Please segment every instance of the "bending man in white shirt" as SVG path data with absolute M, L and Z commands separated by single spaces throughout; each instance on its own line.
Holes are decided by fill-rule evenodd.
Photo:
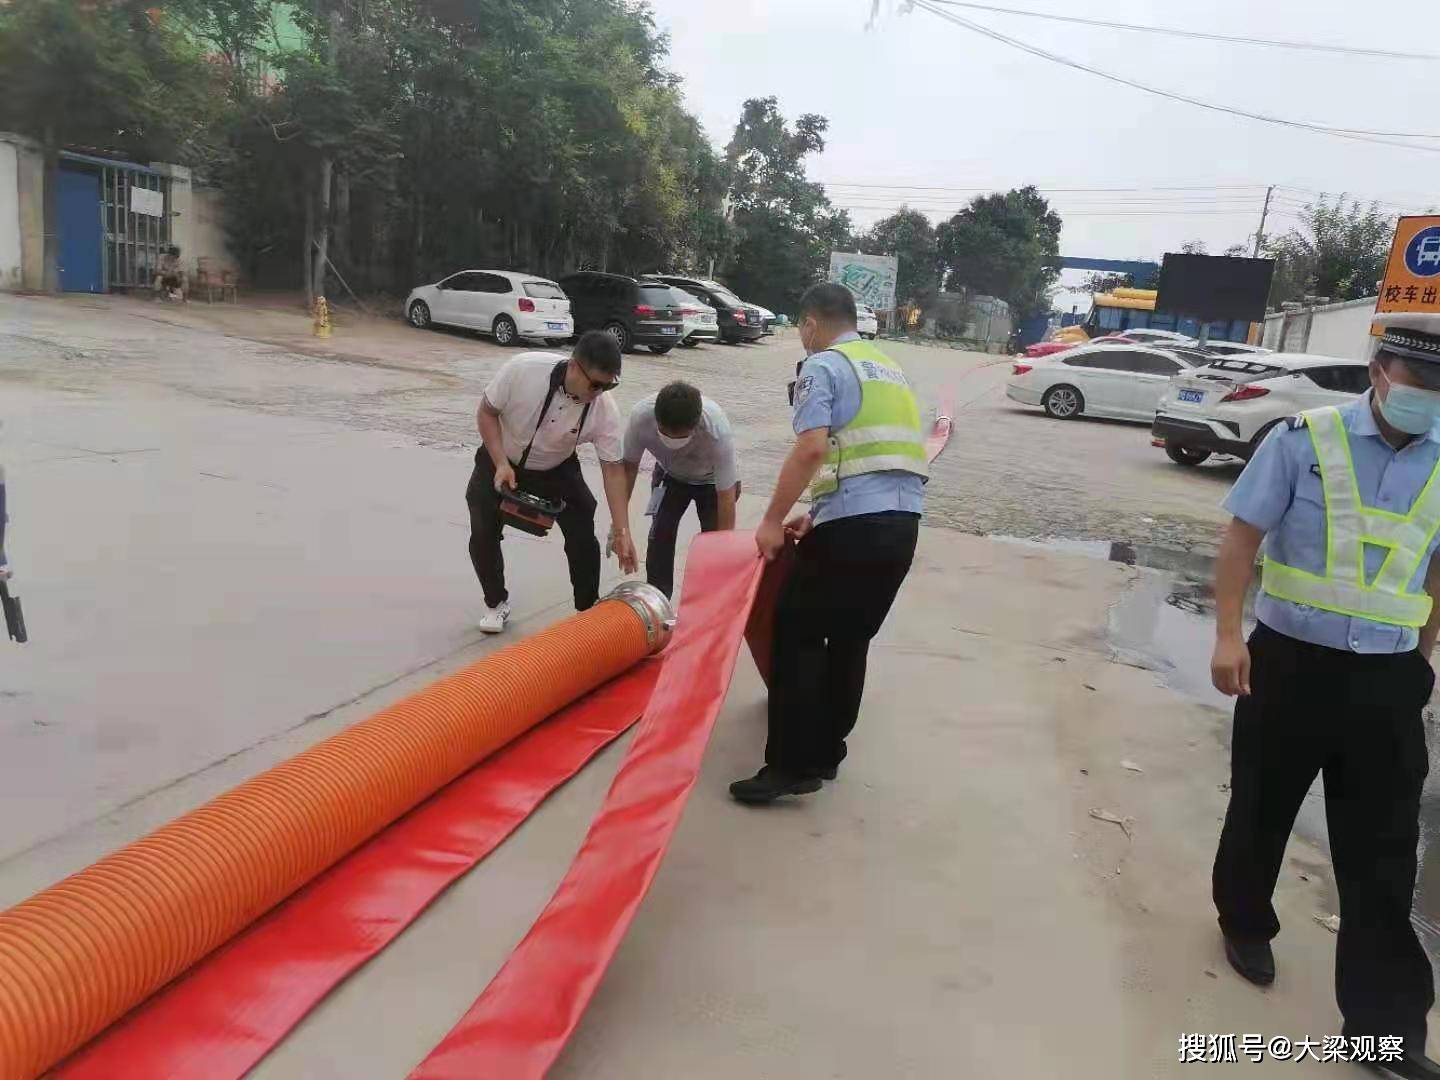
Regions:
M 674 557 L 679 524 L 692 501 L 703 532 L 734 529 L 739 482 L 731 425 L 721 407 L 687 383 L 676 381 L 637 403 L 630 413 L 624 444 L 627 503 L 634 487 L 643 453 L 648 450 L 655 460 L 651 498 L 645 514 L 653 516 L 646 553 L 647 581 L 670 597 L 673 589 Z
M 471 523 L 469 554 L 485 595 L 486 611 L 478 624 L 485 632 L 500 633 L 511 611 L 500 542 L 504 524 L 499 492 L 507 488 L 565 504 L 555 520 L 562 533 L 577 612 L 588 609 L 598 600 L 601 554 L 594 523 L 597 503 L 584 479 L 576 450 L 581 443 L 594 444 L 599 461 L 612 524 L 612 543 L 623 572 L 632 573 L 638 563 L 630 534 L 619 408 L 607 393 L 620 384 L 621 352 L 614 338 L 598 330 L 582 335 L 568 359 L 554 353 L 526 352 L 508 361 L 489 383 L 476 414 L 482 442 L 466 493 Z

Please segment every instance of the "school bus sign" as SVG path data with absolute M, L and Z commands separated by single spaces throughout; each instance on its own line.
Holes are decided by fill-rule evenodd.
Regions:
M 1399 219 L 1376 309 L 1379 313 L 1402 312 L 1424 312 L 1440 314 L 1440 216 L 1410 216 Z

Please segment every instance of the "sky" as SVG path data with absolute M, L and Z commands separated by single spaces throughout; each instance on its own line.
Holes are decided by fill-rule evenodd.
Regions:
M 1158 97 L 1020 51 L 919 9 L 904 13 L 902 0 L 880 0 L 880 17 L 870 26 L 872 0 L 651 0 L 657 24 L 671 35 L 671 69 L 683 78 L 686 100 L 718 147 L 728 141 L 744 98 L 774 95 L 787 118 L 814 111 L 830 118 L 826 150 L 810 160 L 809 173 L 863 226 L 906 204 L 940 221 L 978 193 L 1035 183 L 1063 216 L 1062 255 L 1151 260 L 1196 239 L 1217 255 L 1234 243 L 1252 244 L 1268 185 L 1276 185 L 1266 233 L 1292 228 L 1304 203 L 1320 192 L 1345 192 L 1394 204 L 1385 208 L 1416 213 L 1440 204 L 1440 62 L 1266 48 L 1082 26 L 960 8 L 946 10 L 1049 52 L 1168 91 L 1285 119 L 1382 132 L 1436 134 L 1432 140 L 1400 140 L 1431 151 L 1357 141 L 1233 116 Z M 1200 32 L 1440 54 L 1440 5 L 1430 0 L 1394 0 L 1373 6 L 1343 0 L 1133 0 L 993 0 L 995 6 Z M 1066 292 L 1056 306 L 1086 305 L 1086 297 Z M 1067 271 L 1064 283 L 1076 284 L 1082 274 Z

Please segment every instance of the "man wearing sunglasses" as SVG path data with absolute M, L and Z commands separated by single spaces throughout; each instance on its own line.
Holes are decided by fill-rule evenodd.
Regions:
M 615 338 L 601 330 L 582 334 L 569 359 L 546 352 L 525 352 L 508 361 L 489 383 L 476 414 L 482 441 L 466 493 L 471 525 L 469 552 L 487 604 L 478 627 L 488 633 L 501 633 L 511 611 L 500 542 L 505 522 L 501 508 L 501 490 L 517 491 L 564 506 L 554 519 L 563 536 L 576 609 L 583 612 L 598 600 L 601 562 L 600 546 L 595 533 L 596 500 L 585 482 L 576 450 L 581 443 L 592 443 L 598 456 L 612 524 L 612 545 L 624 574 L 635 571 L 637 560 L 629 529 L 627 487 L 623 463 L 623 426 L 618 407 L 609 392 L 620 383 L 621 353 Z

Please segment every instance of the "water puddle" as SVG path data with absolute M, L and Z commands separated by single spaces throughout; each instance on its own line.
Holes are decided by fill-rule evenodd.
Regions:
M 1234 701 L 1217 692 L 1210 682 L 1209 663 L 1214 637 L 1213 558 L 1202 554 L 1147 544 L 1050 538 L 993 537 L 1008 544 L 1136 566 L 1148 572 L 1138 575 L 1109 611 L 1108 643 L 1118 661 L 1152 670 L 1165 685 L 1192 700 L 1230 713 Z M 1440 986 L 1440 737 L 1433 708 L 1426 710 L 1426 730 L 1432 765 L 1421 805 L 1421 864 L 1412 917 L 1429 954 Z M 1329 854 L 1322 780 L 1317 778 L 1297 817 L 1295 831 Z M 1247 626 L 1253 625 L 1253 614 L 1247 606 Z

